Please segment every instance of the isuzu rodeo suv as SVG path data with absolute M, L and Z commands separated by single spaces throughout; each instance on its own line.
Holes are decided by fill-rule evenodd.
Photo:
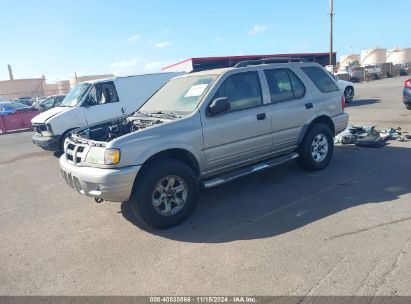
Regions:
M 76 130 L 66 139 L 60 165 L 63 176 L 69 185 L 81 194 L 93 197 L 98 201 L 129 201 L 135 216 L 152 227 L 163 228 L 174 226 L 186 219 L 195 207 L 200 187 L 210 188 L 249 174 L 295 159 L 300 166 L 308 170 L 319 170 L 328 166 L 333 154 L 333 137 L 344 130 L 348 123 L 348 114 L 344 113 L 345 99 L 331 75 L 320 65 L 297 59 L 264 59 L 266 60 L 240 62 L 234 67 L 193 73 L 171 79 L 136 112 L 130 116 Z

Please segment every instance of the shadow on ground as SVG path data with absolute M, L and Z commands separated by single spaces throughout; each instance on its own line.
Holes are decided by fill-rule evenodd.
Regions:
M 381 102 L 379 98 L 369 98 L 367 99 L 355 99 L 350 103 L 346 105 L 349 107 L 353 107 L 360 106 L 369 105 Z
M 206 243 L 215 243 L 264 238 L 275 236 L 292 231 L 346 209 L 369 203 L 395 203 L 398 197 L 411 192 L 411 180 L 407 176 L 411 169 L 411 162 L 409 158 L 410 149 L 390 146 L 376 149 L 366 149 L 353 146 L 337 146 L 331 163 L 327 169 L 315 172 L 307 172 L 300 169 L 292 162 L 224 185 L 201 192 L 199 202 L 190 218 L 178 226 L 165 230 L 156 230 L 148 228 L 134 218 L 126 201 L 121 207 L 123 216 L 139 228 L 162 237 L 185 242 Z

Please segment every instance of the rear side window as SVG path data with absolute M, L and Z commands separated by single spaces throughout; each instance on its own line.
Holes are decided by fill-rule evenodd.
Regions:
M 327 93 L 340 90 L 339 89 L 338 87 L 335 83 L 331 78 L 322 68 L 318 67 L 302 67 L 303 72 L 308 76 L 322 93 Z
M 287 69 L 275 69 L 271 70 L 264 70 L 269 88 L 272 103 L 276 103 L 294 99 L 302 98 L 305 93 L 305 88 L 301 81 L 291 70 Z

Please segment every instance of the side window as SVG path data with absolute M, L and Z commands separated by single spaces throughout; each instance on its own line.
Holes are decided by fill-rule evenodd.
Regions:
M 117 102 L 119 101 L 117 93 L 113 82 L 108 82 L 104 83 L 99 83 L 93 86 L 89 93 L 89 104 L 90 106 Z
M 244 72 L 246 73 L 241 73 L 230 76 L 223 82 L 213 99 L 223 97 L 227 97 L 230 104 L 230 111 L 236 111 L 254 107 L 258 106 L 263 104 L 261 87 L 259 77 L 257 72 Z
M 289 74 L 293 89 L 294 97 L 296 99 L 302 98 L 305 94 L 306 89 L 301 80 L 290 70 L 289 69 L 288 74 Z
M 322 68 L 318 67 L 302 67 L 303 72 L 308 76 L 322 93 L 327 93 L 340 90 L 339 89 L 338 87 L 328 74 Z
M 276 103 L 285 101 L 293 99 L 297 99 L 303 97 L 305 93 L 305 88 L 301 81 L 291 70 L 287 69 L 274 69 L 270 70 L 264 70 L 269 87 L 271 98 L 271 102 Z

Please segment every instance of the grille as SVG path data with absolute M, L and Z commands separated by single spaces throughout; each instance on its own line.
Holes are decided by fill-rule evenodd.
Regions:
M 76 165 L 77 165 L 83 162 L 86 155 L 86 151 L 85 146 L 80 145 L 69 142 L 66 149 L 65 154 L 68 161 Z

